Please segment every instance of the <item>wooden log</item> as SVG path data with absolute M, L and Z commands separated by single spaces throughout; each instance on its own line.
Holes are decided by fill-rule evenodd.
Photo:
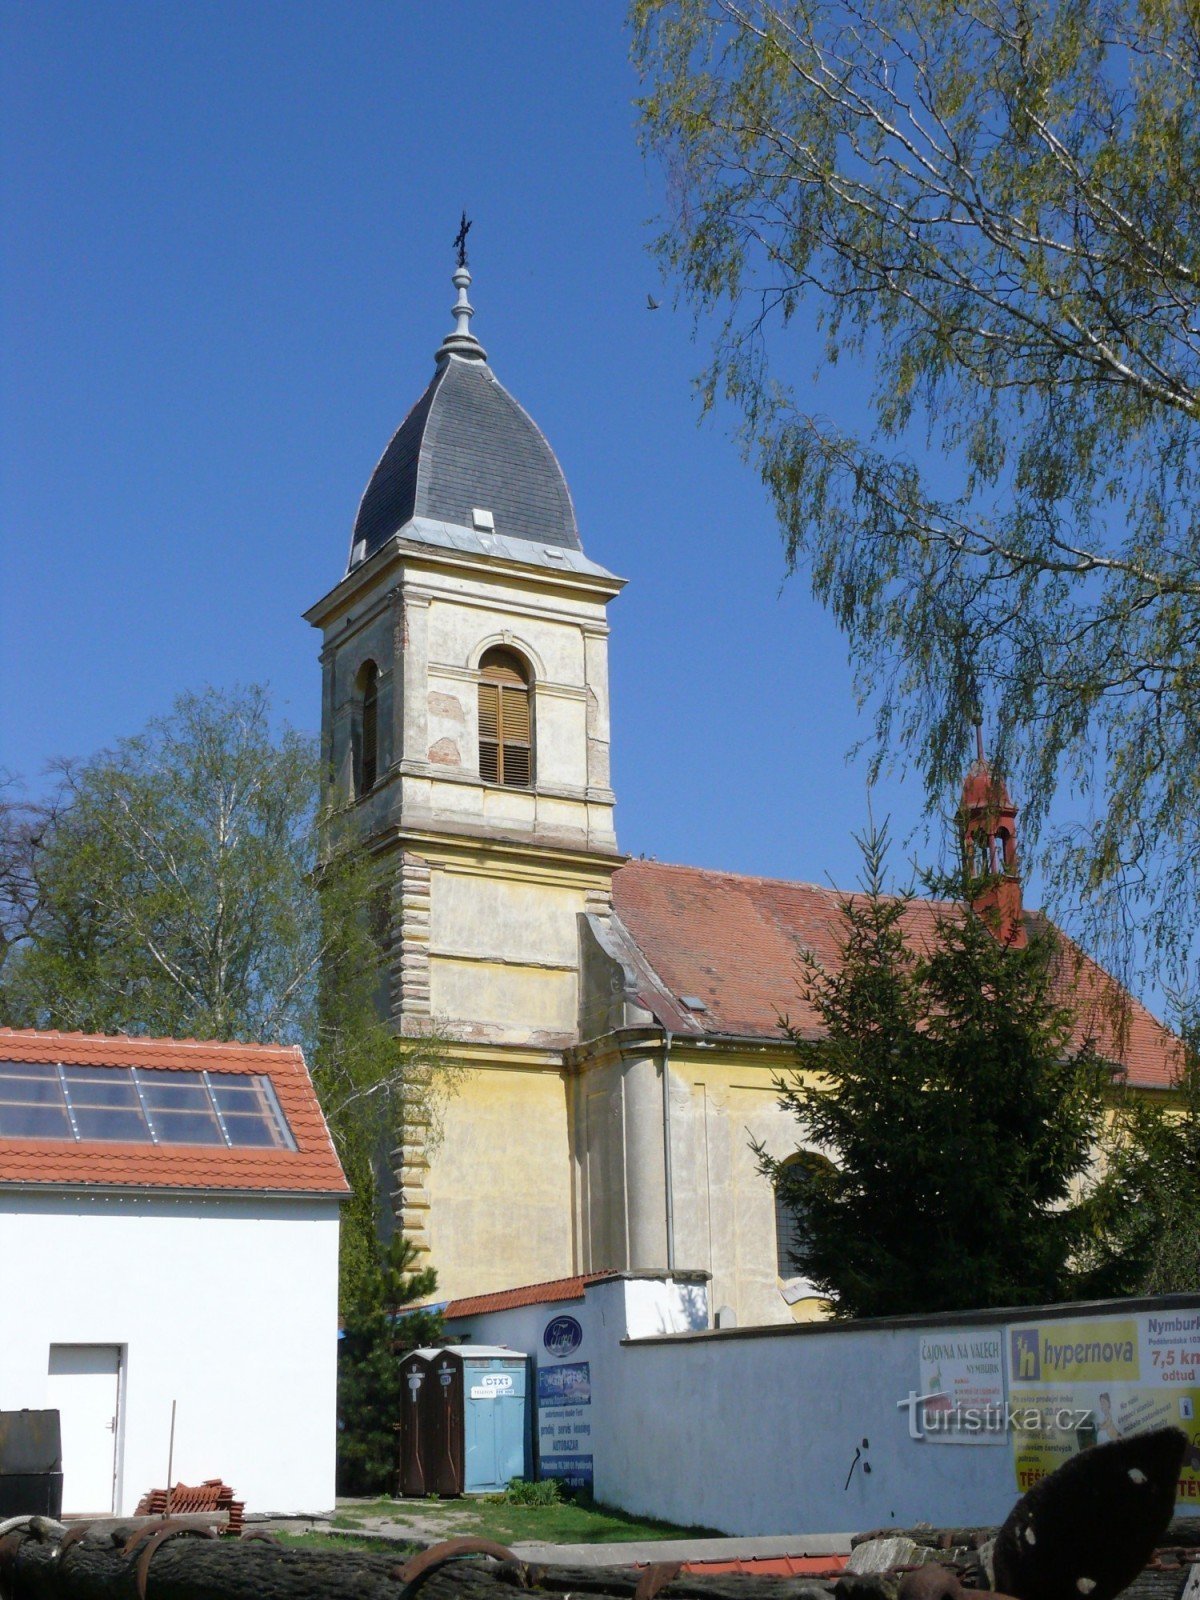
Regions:
M 407 1587 L 400 1574 L 407 1558 L 401 1553 L 324 1550 L 270 1543 L 262 1539 L 224 1540 L 181 1535 L 155 1549 L 146 1568 L 144 1600 L 399 1600 Z M 126 1554 L 109 1534 L 77 1540 L 63 1549 L 59 1541 L 16 1534 L 0 1552 L 0 1600 L 134 1600 L 137 1568 L 145 1543 Z M 473 1558 L 456 1560 L 423 1575 L 405 1600 L 531 1600 L 575 1594 L 602 1600 L 632 1600 L 641 1574 L 637 1568 L 550 1568 Z M 682 1573 L 658 1592 L 662 1600 L 828 1600 L 833 1586 L 801 1578 L 759 1578 L 737 1575 L 705 1576 Z

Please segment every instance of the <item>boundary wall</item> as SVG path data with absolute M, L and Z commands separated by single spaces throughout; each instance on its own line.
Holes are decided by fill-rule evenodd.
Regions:
M 696 1278 L 623 1274 L 588 1285 L 574 1295 L 450 1320 L 455 1337 L 509 1345 L 534 1356 L 540 1394 L 551 1401 L 539 1417 L 543 1475 L 591 1483 L 597 1500 L 628 1511 L 737 1536 L 848 1533 L 884 1526 L 993 1524 L 1003 1520 L 1018 1495 L 1080 1448 L 1169 1422 L 1186 1430 L 1194 1446 L 1179 1485 L 1179 1513 L 1200 1515 L 1200 1294 L 863 1321 L 709 1330 L 706 1285 Z M 587 1408 L 561 1409 L 555 1368 L 587 1366 Z

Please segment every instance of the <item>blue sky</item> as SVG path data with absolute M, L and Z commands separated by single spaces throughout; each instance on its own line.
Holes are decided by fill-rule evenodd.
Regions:
M 731 441 L 729 417 L 701 425 L 691 385 L 704 360 L 648 252 L 660 178 L 639 156 L 623 8 L 610 0 L 445 0 L 440 4 L 204 3 L 3 4 L 3 49 L 4 337 L 0 671 L 0 764 L 34 782 L 54 755 L 82 755 L 139 728 L 184 689 L 266 680 L 289 721 L 314 730 L 320 713 L 316 639 L 300 613 L 342 576 L 357 501 L 383 446 L 427 381 L 453 298 L 451 243 L 463 205 L 471 213 L 474 326 L 499 377 L 541 424 L 565 467 L 588 554 L 630 580 L 610 610 L 618 837 L 625 850 L 709 867 L 851 885 L 860 870 L 851 834 L 866 823 L 865 762 L 844 759 L 867 730 L 854 705 L 844 643 L 799 578 L 786 582 L 780 540 L 762 487 Z M 873 802 L 903 840 L 920 815 L 916 784 L 882 782 Z M 815 366 L 802 315 L 789 328 L 796 368 Z

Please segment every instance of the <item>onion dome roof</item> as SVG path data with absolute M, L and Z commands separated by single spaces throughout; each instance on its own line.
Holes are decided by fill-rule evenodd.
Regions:
M 459 292 L 454 311 L 458 325 L 438 349 L 434 376 L 389 443 L 364 492 L 353 531 L 351 565 L 366 559 L 415 518 L 490 533 L 504 540 L 582 552 L 574 511 L 563 472 L 548 442 L 530 416 L 495 378 L 482 347 L 468 328 L 472 309 L 465 299 L 470 276 L 464 265 L 453 276 Z

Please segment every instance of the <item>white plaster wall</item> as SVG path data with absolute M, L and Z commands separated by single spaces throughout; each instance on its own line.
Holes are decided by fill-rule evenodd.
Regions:
M 1005 1331 L 1013 1315 L 995 1311 L 927 1322 L 764 1328 L 672 1338 L 670 1334 L 705 1329 L 705 1288 L 699 1284 L 633 1275 L 590 1286 L 584 1298 L 460 1320 L 452 1327 L 479 1342 L 502 1342 L 531 1353 L 539 1364 L 554 1363 L 541 1342 L 548 1321 L 565 1311 L 584 1329 L 580 1348 L 564 1359 L 590 1362 L 596 1499 L 636 1514 L 711 1527 L 731 1535 L 849 1534 L 888 1525 L 981 1525 L 1001 1522 L 1017 1498 L 1012 1440 L 951 1444 L 910 1437 L 907 1398 L 920 1390 L 921 1338 L 945 1322 L 984 1332 Z M 1072 1320 L 1111 1315 L 1111 1306 L 1055 1308 Z
M 578 959 L 577 916 L 585 901 L 581 890 L 544 883 L 529 883 L 459 871 L 435 870 L 432 893 L 430 938 L 434 951 L 440 955 L 485 955 L 498 960 L 525 965 L 548 963 L 576 969 Z
M 623 1391 L 625 1362 L 622 1338 L 693 1331 L 708 1327 L 709 1314 L 706 1284 L 702 1282 L 630 1275 L 591 1285 L 583 1297 L 549 1302 L 466 1318 L 447 1320 L 448 1338 L 467 1337 L 476 1344 L 500 1344 L 532 1356 L 535 1368 L 588 1361 L 592 1400 L 590 1407 L 597 1496 L 615 1504 L 610 1492 L 600 1492 L 602 1465 L 620 1448 L 627 1431 L 638 1423 Z M 546 1326 L 563 1313 L 575 1318 L 583 1331 L 580 1347 L 566 1356 L 556 1357 L 544 1348 Z
M 300 1512 L 333 1506 L 336 1403 L 338 1209 L 336 1201 L 6 1194 L 0 1200 L 0 1258 L 5 1262 L 7 1287 L 0 1293 L 0 1409 L 44 1407 L 50 1344 L 101 1344 L 122 1346 L 122 1404 L 117 1513 L 130 1514 L 143 1492 L 166 1481 L 171 1403 L 177 1401 L 173 1480 L 194 1484 L 219 1475 L 254 1512 Z
M 1011 1445 L 952 1446 L 909 1439 L 907 1415 L 896 1403 L 919 1388 L 919 1332 L 909 1329 L 782 1332 L 775 1336 L 710 1335 L 686 1344 L 649 1342 L 622 1346 L 618 1371 L 620 1406 L 596 1459 L 596 1498 L 635 1513 L 712 1527 L 731 1535 L 847 1533 L 893 1524 L 986 1524 L 1002 1521 L 1016 1498 Z

